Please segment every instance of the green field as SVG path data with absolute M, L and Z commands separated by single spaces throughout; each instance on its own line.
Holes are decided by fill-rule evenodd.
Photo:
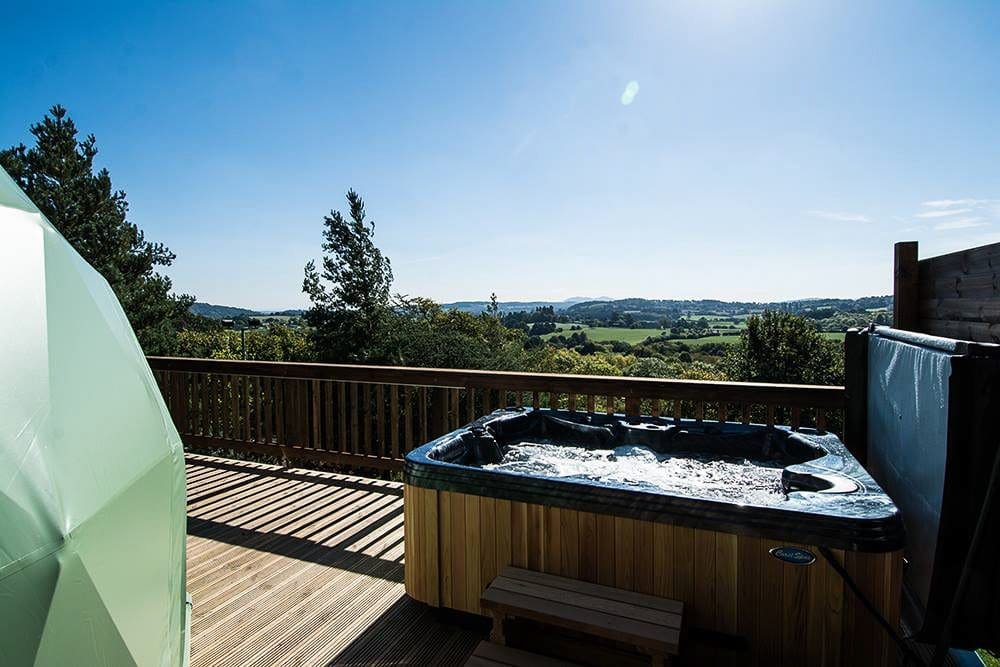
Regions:
M 614 327 L 596 327 L 592 328 L 584 326 L 580 331 L 586 334 L 591 341 L 598 342 L 605 342 L 622 341 L 632 345 L 639 343 L 650 337 L 659 337 L 665 331 L 657 328 L 647 328 L 633 329 Z M 695 339 L 683 339 L 679 341 L 693 347 L 706 344 L 727 343 L 735 343 L 738 339 L 738 334 L 708 336 Z M 571 325 L 562 325 L 565 329 L 541 337 L 546 340 L 556 335 L 563 335 L 568 336 L 577 332 L 569 330 Z M 820 334 L 827 339 L 843 340 L 845 334 L 841 332 L 824 332 Z

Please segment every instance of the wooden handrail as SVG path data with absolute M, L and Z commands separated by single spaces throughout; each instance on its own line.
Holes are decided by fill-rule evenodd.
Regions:
M 786 406 L 838 409 L 844 407 L 844 387 L 837 386 L 667 379 L 635 377 L 557 374 L 390 366 L 202 359 L 197 358 L 147 357 L 152 370 L 197 373 L 216 373 L 293 379 L 454 388 L 506 389 L 512 391 L 535 391 L 627 397 L 765 403 L 776 401 Z
M 750 383 L 383 366 L 148 357 L 149 362 L 182 438 L 188 446 L 242 451 L 314 462 L 399 470 L 407 451 L 495 409 L 511 405 L 632 415 L 647 414 L 667 418 L 689 418 L 722 422 L 788 423 L 795 428 L 806 425 L 840 430 L 845 402 L 844 387 L 759 383 Z

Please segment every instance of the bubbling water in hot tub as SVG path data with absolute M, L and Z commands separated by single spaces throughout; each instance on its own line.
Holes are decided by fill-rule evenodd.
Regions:
M 789 493 L 800 490 L 848 492 L 857 488 L 846 480 L 826 479 L 822 468 L 798 466 L 826 456 L 827 451 L 806 436 L 774 427 L 672 423 L 656 420 L 627 420 L 586 415 L 569 420 L 535 412 L 505 416 L 468 428 L 458 440 L 441 446 L 435 456 L 497 472 L 566 480 L 582 480 L 612 487 L 743 505 L 774 506 L 787 501 Z
M 585 447 L 563 439 L 537 437 L 508 444 L 500 462 L 483 465 L 485 469 L 513 472 L 552 478 L 584 479 L 645 490 L 659 491 L 711 500 L 735 501 L 756 504 L 779 504 L 787 498 L 782 486 L 783 463 L 766 459 L 724 454 L 677 451 L 661 453 L 646 445 L 626 444 L 605 449 Z

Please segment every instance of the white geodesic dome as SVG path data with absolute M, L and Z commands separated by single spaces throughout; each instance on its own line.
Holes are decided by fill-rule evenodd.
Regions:
M 185 486 L 183 448 L 147 363 L 127 319 L 107 282 L 81 258 L 2 169 L 0 169 L 0 665 L 180 665 L 185 663 Z

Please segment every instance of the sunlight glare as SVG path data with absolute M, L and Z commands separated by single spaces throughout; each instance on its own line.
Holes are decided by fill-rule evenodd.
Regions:
M 633 80 L 628 82 L 621 96 L 621 104 L 627 106 L 631 104 L 639 90 L 639 85 L 637 81 Z

